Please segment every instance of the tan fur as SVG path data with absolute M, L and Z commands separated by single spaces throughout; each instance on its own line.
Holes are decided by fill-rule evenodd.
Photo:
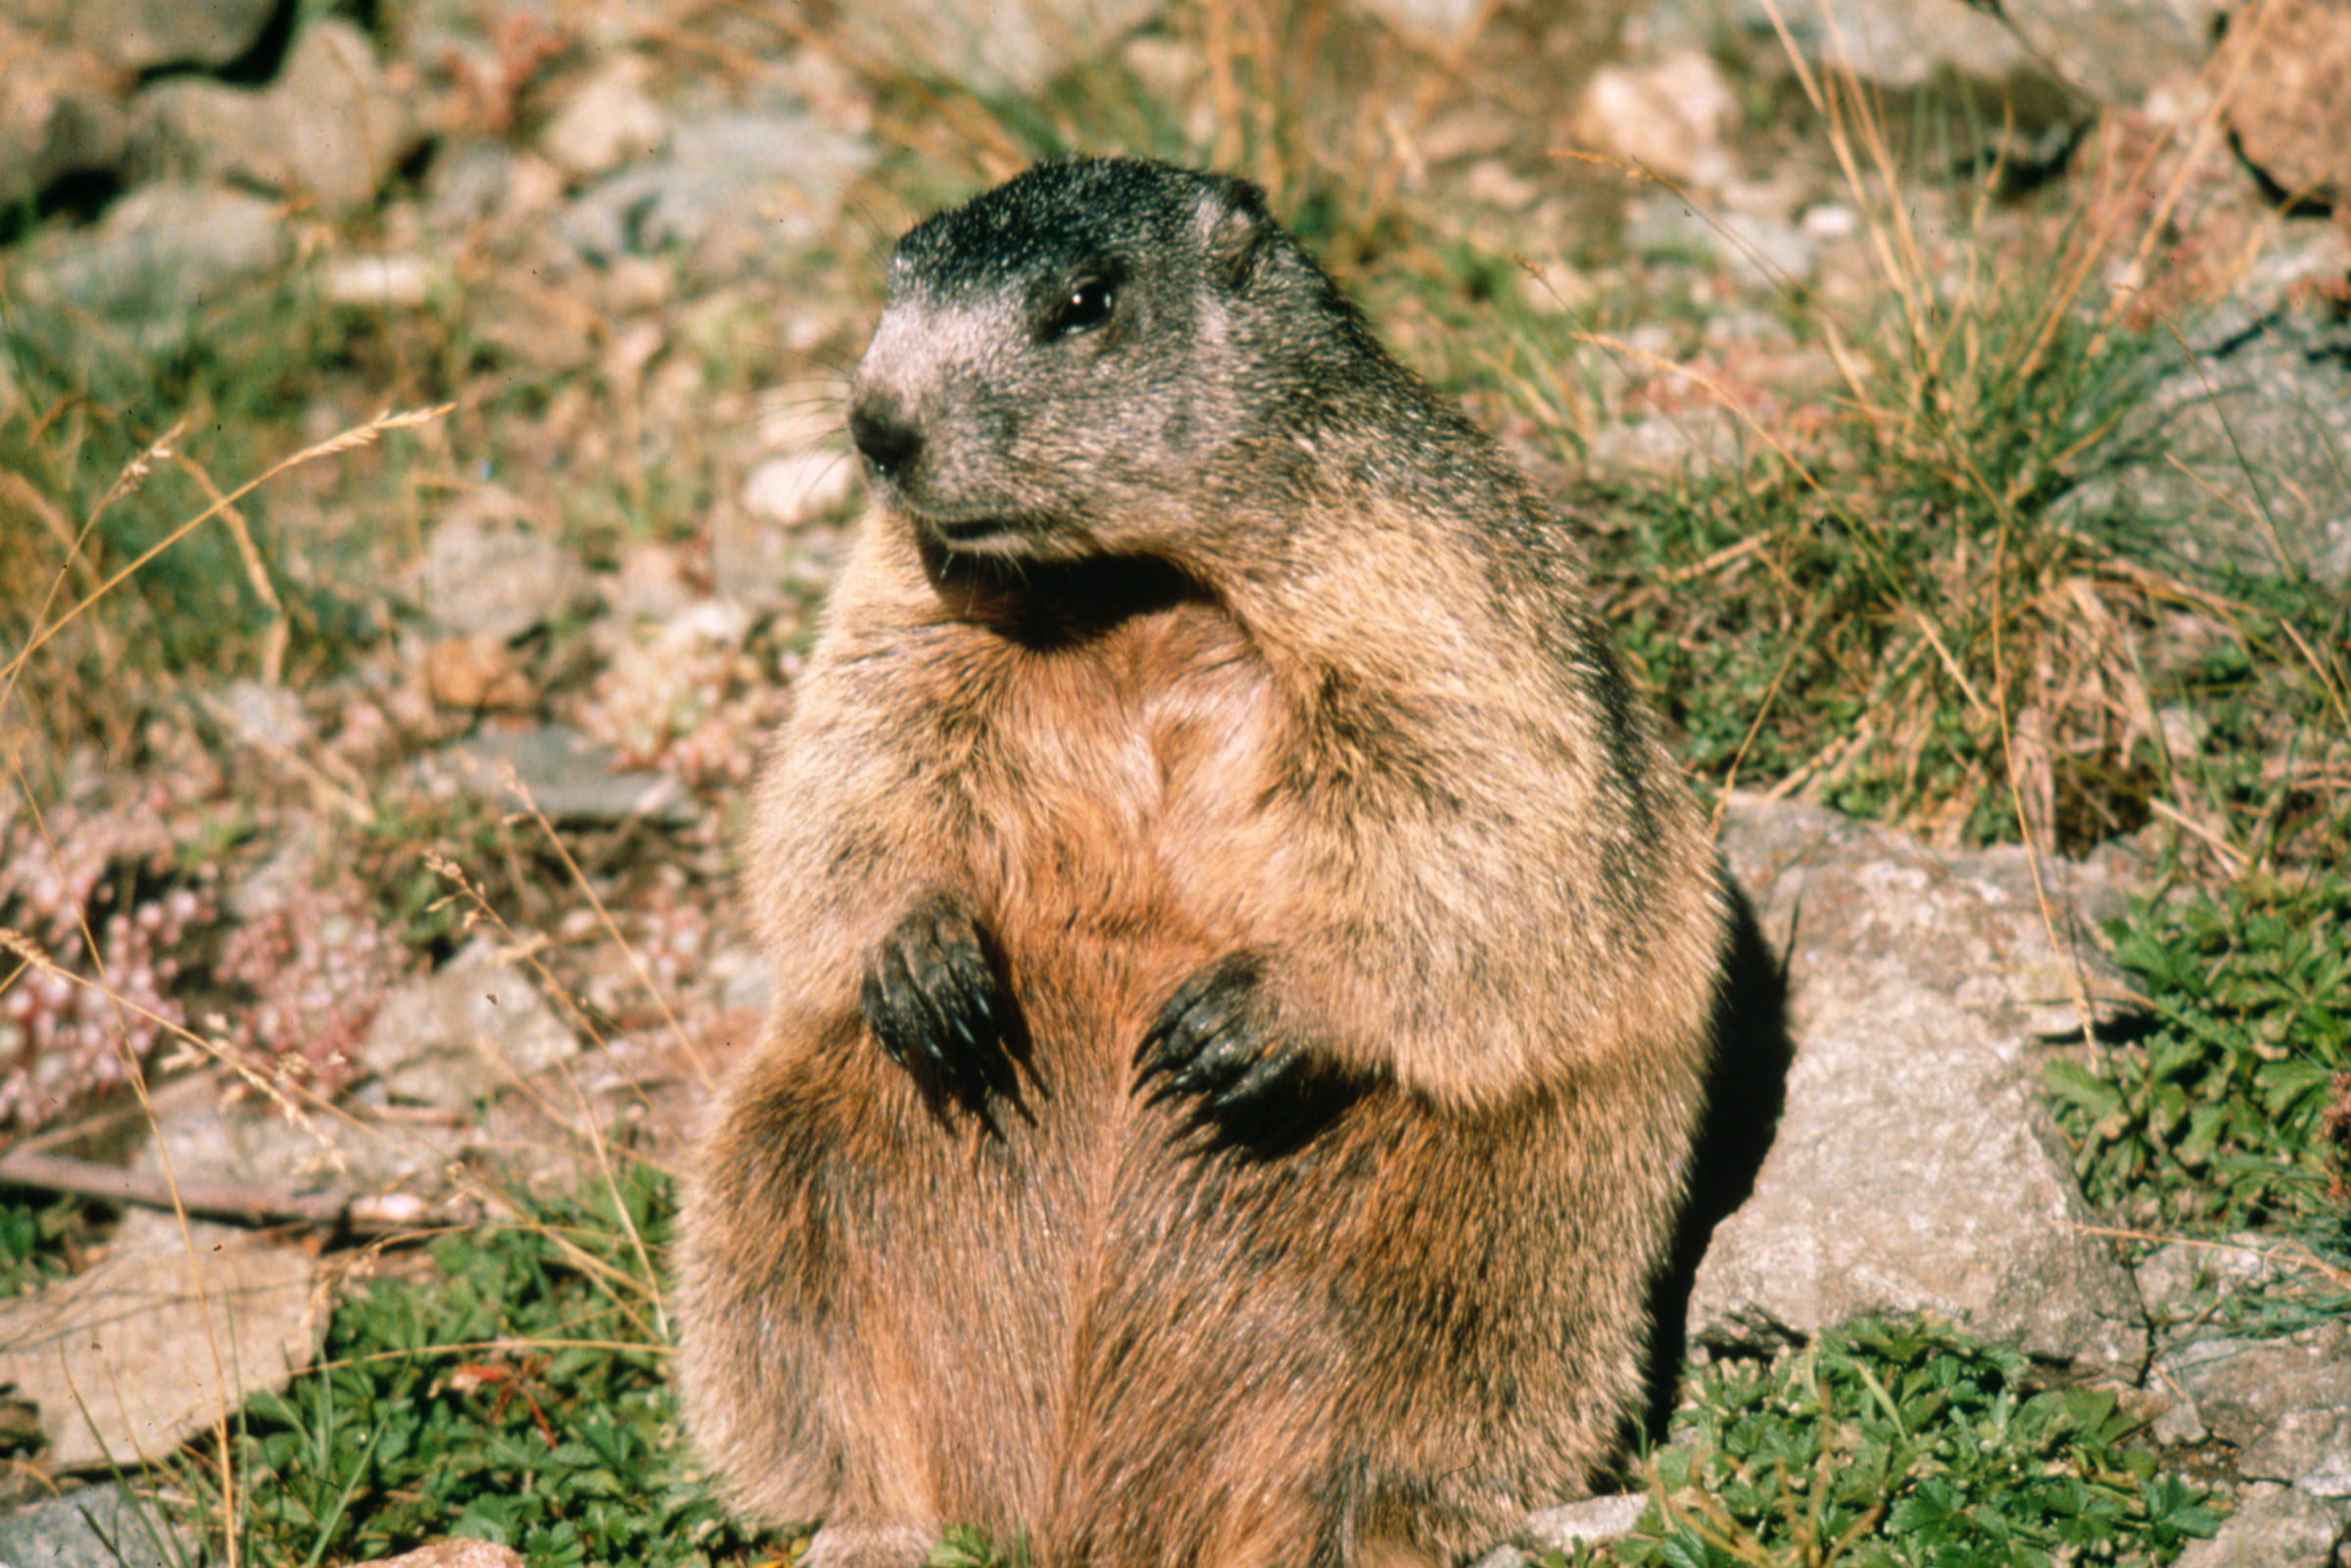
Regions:
M 1724 928 L 1702 827 L 1590 622 L 1574 545 L 1487 445 L 1381 357 L 1376 382 L 1334 389 L 1327 428 L 1270 435 L 1247 396 L 1191 375 L 1201 405 L 1145 410 L 1210 447 L 1128 505 L 1038 504 L 1010 541 L 964 546 L 965 493 L 1021 500 L 1035 460 L 949 433 L 972 399 L 1030 392 L 1018 440 L 1083 461 L 1052 390 L 1080 355 L 1149 355 L 1179 279 L 1147 270 L 1175 241 L 1144 232 L 1105 326 L 1020 337 L 983 294 L 955 294 L 954 331 L 924 335 L 921 255 L 856 390 L 886 501 L 861 534 L 754 809 L 748 892 L 773 964 L 776 1007 L 764 1040 L 723 1101 L 685 1216 L 683 1389 L 695 1436 L 753 1514 L 823 1520 L 821 1563 L 914 1563 L 936 1530 L 970 1522 L 1056 1566 L 1451 1562 L 1494 1544 L 1523 1511 L 1585 1493 L 1619 1447 L 1639 1399 L 1647 1292 L 1669 1240 L 1699 1116 Z M 906 921 L 939 907 L 967 916 L 1016 1022 L 999 1041 L 1010 1086 L 958 1098 L 885 1056 L 860 989 Z M 1144 166 L 1073 164 L 1032 173 L 1046 229 L 1059 180 L 1108 179 L 1200 209 L 1201 276 L 1237 279 L 1206 352 L 1272 343 L 1325 284 L 1239 187 Z M 1232 955 L 1254 956 L 1237 1049 L 1294 1056 L 1299 1069 L 1242 1112 L 1208 1114 L 1193 1090 L 1154 1102 L 1132 1064 L 1180 986 Z M 1390 485 L 1365 456 L 1418 449 L 1442 484 Z

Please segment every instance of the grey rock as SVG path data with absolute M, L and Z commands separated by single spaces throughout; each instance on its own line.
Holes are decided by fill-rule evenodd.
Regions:
M 2176 1560 L 2173 1568 L 2336 1568 L 2335 1547 L 2343 1540 L 2344 1524 L 2340 1508 L 2291 1488 L 2251 1488 L 2239 1495 L 2236 1509 L 2211 1540 L 2192 1542 Z
M 1963 0 L 1841 0 L 1767 8 L 1762 0 L 1664 0 L 1647 21 L 1653 44 L 1703 48 L 1722 39 L 1742 39 L 1757 64 L 1767 67 L 1786 58 L 1770 10 L 1777 10 L 1799 51 L 1812 65 L 1847 63 L 1861 79 L 1883 89 L 1917 91 L 1948 103 L 1964 92 L 1990 111 L 1986 123 L 1998 124 L 2003 105 L 2017 114 L 2019 126 L 2029 134 L 2044 123 L 2085 119 L 2091 104 L 2135 105 L 2156 85 L 2193 75 L 2205 61 L 2220 7 L 2217 0 L 2006 0 L 1999 6 L 1974 6 Z
M 2332 1492 L 2335 1478 L 2351 1474 L 2351 1329 L 2333 1323 L 2278 1341 L 2212 1340 L 2166 1350 L 2154 1368 L 2155 1386 L 2183 1393 L 2203 1427 L 2237 1448 L 2236 1470 L 2245 1477 Z
M 2238 151 L 2272 185 L 2296 204 L 2334 209 L 2351 202 L 2351 8 L 2333 0 L 2257 0 L 2238 9 L 2230 20 L 2230 40 L 2245 39 L 2246 54 L 2225 97 L 2224 114 Z
M 539 148 L 555 166 L 577 178 L 601 174 L 622 164 L 642 159 L 658 149 L 669 134 L 669 119 L 646 89 L 651 71 L 648 60 L 624 54 L 611 61 L 566 96 L 539 134 Z
M 519 785 L 531 804 L 557 823 L 615 823 L 648 816 L 660 820 L 679 820 L 691 810 L 673 778 L 662 772 L 620 768 L 611 749 L 570 726 L 550 725 L 519 731 L 491 731 L 469 738 L 452 749 L 451 761 L 463 787 L 509 805 L 517 803 L 512 785 Z
M 365 207 L 415 143 L 408 111 L 377 63 L 368 39 L 349 24 L 329 19 L 311 24 L 294 43 L 279 77 L 265 88 L 248 89 L 194 77 L 161 81 L 140 96 L 149 120 L 149 157 L 166 167 L 257 185 L 342 213 Z
M 315 1354 L 324 1316 L 310 1311 L 317 1265 L 304 1252 L 229 1227 L 193 1222 L 185 1236 L 172 1215 L 133 1212 L 124 1218 L 104 1260 L 84 1272 L 0 1304 L 0 1361 L 21 1394 L 37 1403 L 49 1445 L 43 1462 L 67 1470 L 156 1461 L 264 1387 L 280 1387 Z
M 188 1533 L 172 1524 L 159 1505 L 135 1495 L 119 1483 L 108 1483 L 69 1493 L 0 1514 L 0 1568 L 173 1568 L 197 1558 L 196 1546 Z
M 866 140 L 826 126 L 804 113 L 727 111 L 680 119 L 673 127 L 666 156 L 621 169 L 590 190 L 566 211 L 560 229 L 576 250 L 600 261 L 627 251 L 650 254 L 673 249 L 700 254 L 705 275 L 725 275 L 733 264 L 770 257 L 776 248 L 805 245 L 827 234 L 839 215 L 841 193 L 874 157 Z
M 593 595 L 588 570 L 571 550 L 527 523 L 521 502 L 499 486 L 481 486 L 461 497 L 432 528 L 418 571 L 419 604 L 439 628 L 451 634 L 508 641 L 582 604 Z
M 114 205 L 96 231 L 43 235 L 19 273 L 28 299 L 134 322 L 143 346 L 156 347 L 179 341 L 201 325 L 201 304 L 239 281 L 274 271 L 289 261 L 293 246 L 278 204 L 252 194 L 212 186 L 167 182 L 137 190 Z
M 959 0 L 869 0 L 866 4 L 841 8 L 835 16 L 846 41 L 861 53 L 985 91 L 1035 92 L 1053 76 L 1079 63 L 1107 52 L 1155 13 L 1155 0 L 1018 0 L 978 8 Z M 1427 13 L 1461 8 L 1465 0 L 1396 0 Z
M 2351 583 L 2351 328 L 2305 311 L 2285 308 L 2248 319 L 2233 311 L 2198 333 L 2196 361 L 2164 379 L 2122 431 L 2122 466 L 2087 485 L 2070 503 L 2080 515 L 2111 517 L 2117 527 L 2142 529 L 2142 540 L 2199 566 L 2273 575 L 2308 575 L 2330 587 Z
M 2119 865 L 2043 863 L 2057 931 L 2049 931 L 2022 851 L 1937 854 L 1900 835 L 1811 807 L 1735 798 L 1723 822 L 1722 850 L 1787 966 L 1789 1028 L 1797 1049 L 1775 1136 L 1750 1200 L 1717 1227 L 1697 1278 L 1690 1320 L 1699 1341 L 1737 1341 L 1773 1324 L 1809 1333 L 1863 1315 L 1928 1313 L 2039 1355 L 2138 1368 L 2147 1336 L 2133 1280 L 2099 1238 L 2032 1094 L 2026 1050 L 2031 1035 L 2072 1026 L 2122 989 L 2087 933 L 2085 916 L 2119 903 L 2127 878 Z
M 1645 1494 L 1618 1494 L 1592 1497 L 1528 1514 L 1510 1541 L 1477 1559 L 1475 1568 L 1527 1568 L 1549 1552 L 1570 1553 L 1579 1543 L 1599 1544 L 1624 1537 L 1632 1531 L 1649 1501 Z
M 85 50 L 120 71 L 138 73 L 172 65 L 219 69 L 254 51 L 277 8 L 276 0 L 211 0 L 193 5 L 184 0 L 0 0 L 0 18 Z
M 360 1052 L 367 1069 L 397 1100 L 460 1110 L 486 1099 L 515 1080 L 577 1055 L 580 1043 L 520 969 L 491 961 L 478 948 L 461 955 L 446 969 L 392 995 L 377 1014 Z
M 357 1568 L 524 1568 L 525 1559 L 510 1547 L 483 1541 L 454 1539 L 438 1542 L 395 1557 L 377 1559 Z
M 256 1095 L 224 1105 L 217 1084 L 190 1079 L 202 1094 L 160 1097 L 153 1133 L 128 1163 L 133 1173 L 160 1176 L 168 1166 L 172 1179 L 188 1187 L 209 1187 L 272 1199 L 301 1200 L 332 1193 L 367 1204 L 399 1195 L 437 1197 L 452 1151 L 437 1145 L 432 1134 L 410 1122 L 377 1122 L 364 1117 L 307 1112 L 299 1101 Z
M 2254 1233 L 2245 1233 L 2213 1241 L 2177 1241 L 2165 1244 L 2139 1261 L 2133 1269 L 2146 1309 L 2154 1323 L 2187 1320 L 2207 1313 L 2218 1299 L 2254 1289 L 2296 1272 L 2291 1257 L 2273 1256 L 2280 1246 L 2277 1239 Z
M 39 195 L 70 174 L 112 172 L 121 164 L 128 150 L 129 122 L 101 65 L 87 54 L 43 44 L 39 39 L 0 22 L 0 58 L 8 62 L 0 76 L 0 204 L 13 204 Z

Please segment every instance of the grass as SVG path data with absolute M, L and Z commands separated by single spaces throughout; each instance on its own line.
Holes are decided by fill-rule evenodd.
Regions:
M 429 1270 L 407 1267 L 350 1292 L 336 1310 L 321 1359 L 281 1393 L 249 1403 L 228 1436 L 238 1495 L 225 1502 L 201 1464 L 188 1471 L 203 1523 L 234 1532 L 244 1561 L 312 1565 L 395 1554 L 450 1535 L 509 1544 L 549 1568 L 598 1563 L 692 1568 L 749 1562 L 758 1554 L 686 1461 L 666 1371 L 671 1347 L 655 1262 L 665 1248 L 672 1202 L 666 1178 L 639 1164 L 570 1201 L 537 1206 L 522 1218 L 444 1237 L 429 1247 Z
M 2132 1442 L 2142 1424 L 2122 1413 L 2111 1392 L 2040 1387 L 2027 1358 L 1928 1324 L 1856 1323 L 1767 1359 L 1721 1361 L 1703 1369 L 1675 1422 L 1675 1443 L 1652 1460 L 1652 1506 L 1629 1539 L 1579 1558 L 1636 1568 L 1731 1568 L 1741 1564 L 1849 1565 L 1853 1568 L 2043 1568 L 2050 1564 L 2156 1564 L 2170 1561 L 2190 1540 L 2212 1536 L 2221 1518 L 2207 1490 L 2159 1473 L 2154 1452 Z
M 2144 829 L 2179 895 L 2144 902 L 2112 937 L 2149 1003 L 2137 1033 L 2083 1044 L 2052 1069 L 2051 1097 L 2088 1192 L 2124 1224 L 2211 1230 L 2262 1225 L 2342 1258 L 2351 833 L 2342 596 L 2293 577 L 2231 578 L 2167 559 L 2093 496 L 2149 386 L 2174 370 L 2194 297 L 2093 302 L 2092 285 L 2177 221 L 2184 173 L 2124 148 L 2060 194 L 2009 205 L 1996 170 L 1937 190 L 1894 155 L 1867 97 L 1834 73 L 1804 82 L 1817 141 L 1860 217 L 1866 286 L 1835 301 L 1774 285 L 1758 310 L 1833 367 L 1828 389 L 1774 408 L 1709 356 L 1688 258 L 1660 274 L 1575 255 L 1590 300 L 1551 297 L 1511 242 L 1415 197 L 1406 173 L 1424 136 L 1508 39 L 1438 55 L 1380 33 L 1329 0 L 1175 5 L 1140 43 L 1173 46 L 1197 68 L 1172 83 L 1143 47 L 1119 50 L 1015 97 L 860 60 L 891 157 L 865 200 L 943 202 L 1053 151 L 1112 146 L 1248 172 L 1420 361 L 1564 469 L 1623 647 L 1704 788 L 1756 787 L 1911 826 L 1939 840 L 2081 851 Z M 680 311 L 670 343 L 699 389 L 670 410 L 596 368 L 557 378 L 502 357 L 454 292 L 406 316 L 330 308 L 296 275 L 209 306 L 169 349 L 0 309 L 0 344 L 22 402 L 0 411 L 0 642 L 13 809 L 59 804 L 80 757 L 150 766 L 186 722 L 185 693 L 242 675 L 341 698 L 395 662 L 407 610 L 377 585 L 412 554 L 441 498 L 490 472 L 517 486 L 600 568 L 650 539 L 694 554 L 736 479 L 722 449 L 788 364 L 755 295 Z M 319 1364 L 221 1428 L 175 1478 L 227 1563 L 335 1565 L 458 1534 L 510 1542 L 534 1563 L 738 1564 L 774 1550 L 729 1525 L 688 1464 L 664 1379 L 669 1350 L 659 1268 L 670 1200 L 658 1173 L 635 1166 L 560 1203 L 517 1200 L 521 1217 L 356 1259 Z M 1653 1455 L 1654 1511 L 1606 1560 L 1639 1565 L 2159 1562 L 2213 1525 L 2212 1499 L 2161 1470 L 2106 1394 L 2045 1386 L 2021 1358 L 1928 1325 L 1853 1326 L 1774 1356 L 1695 1367 L 1672 1446 Z M 441 959 L 473 934 L 482 899 L 542 929 L 579 900 L 573 872 L 498 810 L 395 787 L 391 751 L 362 772 L 336 851 L 408 951 Z M 1730 466 L 1655 478 L 1586 472 L 1590 439 L 1632 402 L 1662 417 L 1728 407 L 1745 448 Z M 88 1207 L 0 1190 L 0 1295 L 57 1276 L 104 1228 Z M 285 821 L 257 785 L 184 858 L 232 860 Z M 606 891 L 682 896 L 625 863 L 677 857 L 621 832 L 582 859 Z M 536 650 L 562 701 L 604 651 L 568 624 Z M 986 1543 L 958 1533 L 934 1559 L 948 1566 L 998 1561 Z M 452 900 L 433 854 L 463 865 L 477 901 Z M 363 417 L 386 405 L 450 411 L 398 429 Z M 1672 359 L 1629 339 L 1661 318 L 1675 329 Z M 296 440 L 326 412 L 363 441 Z M 24 904 L 0 888 L 0 924 L 28 926 Z
M 2330 1231 L 2336 1252 L 2351 1256 L 2351 880 L 2330 877 L 2299 884 L 2248 879 L 2216 897 L 2135 901 L 2130 918 L 2113 925 L 2114 956 L 2146 997 L 2150 1018 L 2135 1037 L 2050 1064 L 2047 1086 L 2087 1196 L 2125 1223 L 2154 1230 L 2231 1231 L 2257 1227 Z

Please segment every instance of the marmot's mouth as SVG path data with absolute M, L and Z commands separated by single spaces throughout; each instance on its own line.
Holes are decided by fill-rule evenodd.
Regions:
M 981 550 L 1017 546 L 1023 539 L 1023 532 L 1010 519 L 993 515 L 966 516 L 940 516 L 916 514 L 915 520 L 919 528 L 938 543 L 950 548 Z

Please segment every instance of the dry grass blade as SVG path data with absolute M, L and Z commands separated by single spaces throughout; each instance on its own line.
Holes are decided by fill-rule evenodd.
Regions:
M 424 408 L 385 413 L 288 456 L 219 498 L 125 564 L 63 614 L 36 627 L 34 635 L 0 671 L 0 712 L 31 657 L 56 635 L 165 551 L 261 487 L 297 467 L 374 443 L 390 432 L 412 428 L 443 418 L 456 407 L 453 403 Z M 158 442 L 133 466 L 140 478 L 155 461 L 170 456 L 168 445 Z M 135 483 L 129 471 L 100 504 L 100 511 Z

